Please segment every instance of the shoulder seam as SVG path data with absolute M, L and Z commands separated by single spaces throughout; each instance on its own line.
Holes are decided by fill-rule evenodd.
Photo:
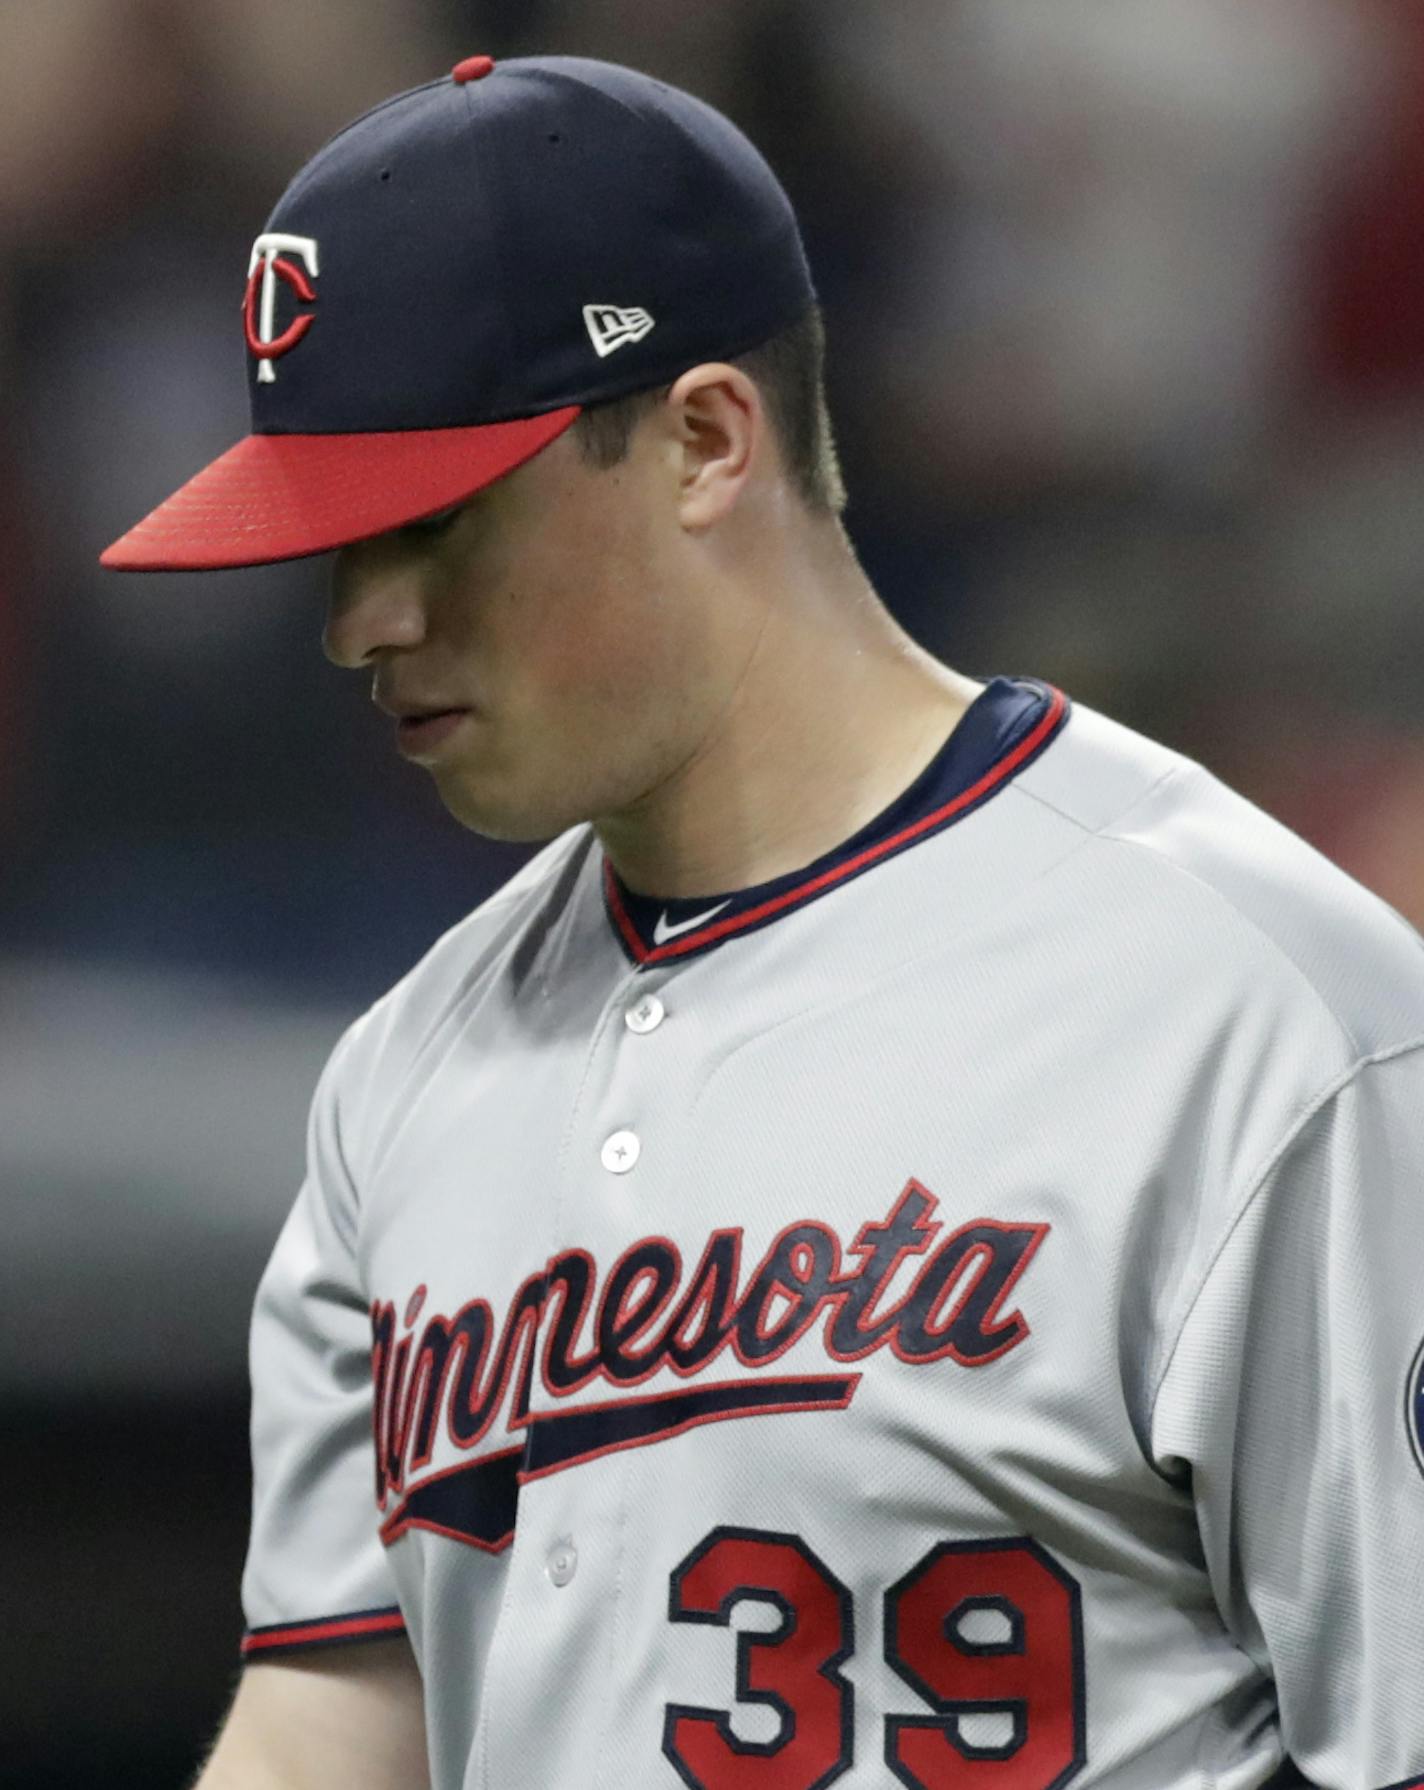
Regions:
M 1231 1240 L 1269 1180 L 1276 1167 L 1316 1118 L 1368 1068 L 1424 1050 L 1424 1035 L 1357 1058 L 1306 1102 L 1253 1174 L 1248 1176 L 1240 1203 L 1227 1222 L 1200 1275 L 1197 1285 L 1183 1312 L 1152 1389 L 1148 1407 L 1148 1422 L 1150 1430 L 1163 1386 L 1173 1364 L 1191 1318 Z
M 1031 787 L 1022 776 L 1009 786 L 1068 822 L 1089 837 L 1102 837 L 1105 827 L 1119 824 L 1123 818 L 1160 788 L 1162 784 L 1190 769 L 1201 769 L 1194 761 L 1184 759 L 1178 756 L 1178 761 L 1170 765 L 1146 787 L 1136 792 L 1127 806 L 1102 827 L 1094 828 L 1087 825 L 1077 816 Z
M 1358 1039 L 1297 960 L 1227 893 L 1157 847 L 1139 840 L 1127 839 L 1107 829 L 1121 825 L 1128 815 L 1172 777 L 1196 772 L 1209 777 L 1211 773 L 1194 761 L 1185 761 L 1170 768 L 1135 798 L 1133 803 L 1102 828 L 1093 829 L 1030 790 L 1022 791 L 1093 838 L 1105 843 L 1139 851 L 1168 872 L 1187 879 L 1227 909 L 1267 947 L 1275 959 L 1287 966 L 1330 1020 L 1350 1053 L 1358 1052 Z

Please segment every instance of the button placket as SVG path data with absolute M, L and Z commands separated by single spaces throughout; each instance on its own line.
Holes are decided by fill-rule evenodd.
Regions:
M 637 1163 L 641 1150 L 641 1140 L 631 1128 L 620 1128 L 605 1139 L 600 1152 L 600 1159 L 607 1172 L 621 1175 L 630 1171 Z M 666 1019 L 666 1007 L 658 995 L 646 991 L 630 1006 L 625 1007 L 623 1017 L 626 1031 L 638 1036 L 644 1036 L 656 1030 Z

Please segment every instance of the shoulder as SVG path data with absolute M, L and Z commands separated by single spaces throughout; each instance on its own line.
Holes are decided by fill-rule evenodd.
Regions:
M 1112 928 L 1149 932 L 1160 949 L 1218 988 L 1232 986 L 1238 998 L 1295 1012 L 1334 1034 L 1342 1068 L 1424 1038 L 1424 940 L 1399 914 L 1298 836 L 1193 760 L 1083 705 L 1076 705 L 1061 740 L 1023 773 L 1014 786 L 1021 796 L 1045 807 L 1082 836 L 1073 870 Z
M 595 838 L 591 826 L 578 825 L 547 845 L 487 899 L 439 937 L 405 975 L 346 1028 L 329 1059 L 322 1082 L 343 1110 L 342 1124 L 349 1134 L 386 1101 L 405 1075 L 470 1000 L 473 991 L 502 970 L 549 927 L 563 911 L 587 863 Z
M 590 826 L 580 824 L 551 841 L 487 899 L 442 934 L 408 972 L 371 1009 L 372 1016 L 418 1022 L 422 1016 L 451 1003 L 469 981 L 516 946 L 532 930 L 540 929 L 560 913 L 584 867 L 596 839 Z

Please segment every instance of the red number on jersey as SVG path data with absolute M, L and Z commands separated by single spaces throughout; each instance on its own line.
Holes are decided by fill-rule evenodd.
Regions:
M 768 1742 L 740 1740 L 725 1712 L 686 1705 L 667 1706 L 662 1749 L 692 1790 L 822 1790 L 852 1764 L 852 1689 L 838 1669 L 854 1645 L 851 1596 L 797 1536 L 722 1527 L 711 1532 L 671 1575 L 670 1620 L 728 1627 L 735 1604 L 746 1599 L 773 1605 L 781 1617 L 775 1631 L 741 1631 L 737 1637 L 737 1701 L 774 1709 L 780 1729 Z
M 933 1718 L 893 1716 L 886 1721 L 886 1763 L 910 1790 L 1062 1790 L 1086 1763 L 1080 1592 L 1075 1581 L 1031 1539 L 1017 1538 L 973 1543 L 942 1543 L 886 1593 L 884 1651 L 894 1669 L 936 1713 Z

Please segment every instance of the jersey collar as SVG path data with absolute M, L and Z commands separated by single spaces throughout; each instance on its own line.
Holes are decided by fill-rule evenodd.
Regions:
M 969 707 L 933 760 L 901 795 L 854 836 L 807 866 L 751 888 L 696 897 L 663 899 L 630 891 L 604 857 L 603 887 L 606 912 L 628 957 L 641 967 L 687 958 L 718 946 L 730 938 L 765 926 L 951 825 L 996 795 L 1058 735 L 1071 710 L 1069 699 L 1055 687 L 1033 678 L 995 677 Z

